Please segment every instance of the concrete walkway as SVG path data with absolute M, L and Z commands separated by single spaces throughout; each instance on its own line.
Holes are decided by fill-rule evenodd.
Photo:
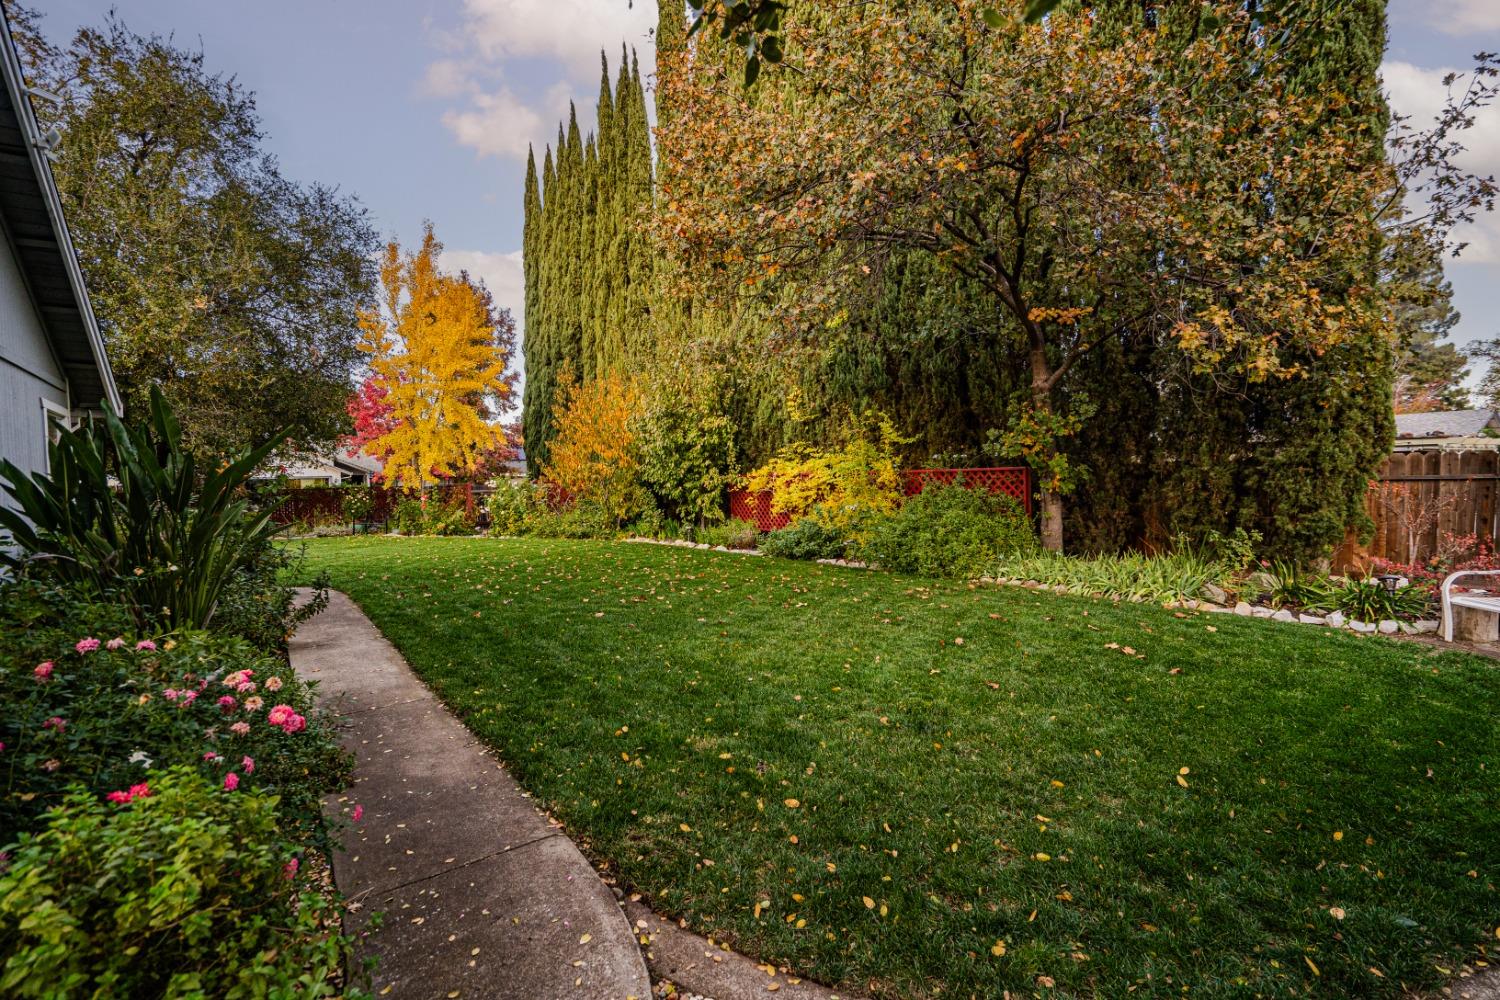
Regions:
M 342 851 L 333 859 L 336 884 L 351 902 L 345 930 L 362 935 L 361 954 L 376 954 L 375 994 L 397 998 L 525 998 L 535 1000 L 647 1000 L 651 991 L 646 967 L 621 906 L 572 842 L 542 815 L 500 765 L 416 678 L 400 655 L 345 595 L 333 592 L 328 609 L 300 628 L 290 644 L 291 661 L 299 676 L 319 682 L 320 703 L 344 718 L 342 741 L 357 757 L 353 786 L 328 800 L 329 812 L 347 815 L 362 806 L 362 819 L 342 831 Z M 383 913 L 378 929 L 370 930 L 371 917 Z

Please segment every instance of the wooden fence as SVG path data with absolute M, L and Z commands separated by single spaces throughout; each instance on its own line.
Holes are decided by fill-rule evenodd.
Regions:
M 1032 512 L 1032 496 L 1030 472 L 1025 466 L 966 469 L 912 469 L 903 471 L 903 488 L 907 496 L 917 495 L 928 485 L 961 482 L 971 489 L 983 489 L 1015 498 L 1030 516 Z M 733 490 L 729 495 L 729 511 L 731 517 L 752 522 L 764 533 L 786 526 L 790 520 L 786 514 L 774 513 L 771 508 L 772 495 L 770 491 Z
M 1500 532 L 1500 496 L 1500 451 L 1431 451 L 1395 453 L 1388 459 L 1366 497 L 1367 508 L 1375 524 L 1375 532 L 1368 545 L 1361 545 L 1352 537 L 1335 553 L 1334 567 L 1344 569 L 1363 566 L 1371 556 L 1401 563 L 1424 562 L 1439 552 L 1448 537 L 1476 536 L 1480 539 L 1494 540 Z

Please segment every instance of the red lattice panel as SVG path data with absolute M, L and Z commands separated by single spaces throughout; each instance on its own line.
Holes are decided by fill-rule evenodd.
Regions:
M 912 469 L 904 472 L 906 494 L 910 496 L 921 492 L 929 484 L 950 484 L 961 481 L 964 486 L 970 489 L 984 489 L 990 492 L 1011 496 L 1022 504 L 1029 517 L 1032 512 L 1032 495 L 1029 470 L 1025 467 L 992 467 L 988 468 L 954 469 Z
M 761 532 L 768 532 L 787 526 L 791 519 L 785 514 L 772 513 L 772 493 L 768 491 L 732 490 L 729 494 L 729 513 L 732 518 L 753 522 Z

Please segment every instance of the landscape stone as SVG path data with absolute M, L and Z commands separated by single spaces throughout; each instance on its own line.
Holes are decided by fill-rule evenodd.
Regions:
M 1394 620 L 1387 619 L 1380 622 L 1378 626 L 1379 632 L 1383 634 L 1395 634 L 1399 629 L 1399 624 Z
M 1224 589 L 1212 583 L 1205 583 L 1201 588 L 1200 593 L 1206 599 L 1216 604 L 1224 605 L 1229 603 L 1229 595 Z
M 1248 616 L 1252 615 L 1254 610 L 1250 604 L 1244 601 L 1238 601 L 1233 609 L 1235 614 L 1243 616 Z
M 1335 610 L 1327 615 L 1325 618 L 1326 623 L 1331 626 L 1337 628 L 1342 628 L 1347 622 L 1346 616 L 1340 611 Z
M 1366 634 L 1374 633 L 1377 629 L 1376 625 L 1357 620 L 1352 620 L 1348 623 L 1348 627 L 1352 630 L 1359 633 Z
M 1284 609 L 1280 609 L 1271 614 L 1271 618 L 1276 621 L 1289 622 L 1296 620 L 1295 616 L 1288 610 Z
M 1323 625 L 1327 624 L 1326 619 L 1319 616 L 1303 613 L 1298 615 L 1298 622 L 1311 625 Z

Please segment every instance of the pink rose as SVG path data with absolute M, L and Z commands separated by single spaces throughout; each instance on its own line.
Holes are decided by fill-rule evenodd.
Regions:
M 242 768 L 245 774 L 248 775 L 253 774 L 255 767 L 254 759 L 247 755 L 242 758 Z
M 229 714 L 235 711 L 237 704 L 235 698 L 229 695 L 224 695 L 218 699 L 217 703 L 220 708 L 225 714 Z
M 67 721 L 57 715 L 46 720 L 43 725 L 43 729 L 50 729 L 54 730 L 60 734 L 65 731 L 67 725 Z
M 135 649 L 138 651 L 155 651 L 157 648 L 156 644 L 150 640 L 141 640 L 136 644 Z
M 34 668 L 33 674 L 38 681 L 45 682 L 50 678 L 54 670 L 54 663 L 51 661 L 45 661 Z
M 168 688 L 163 691 L 163 696 L 170 701 L 176 701 L 179 696 L 179 692 L 177 690 Z
M 278 676 L 272 676 L 266 680 L 265 685 L 268 690 L 272 691 L 276 691 L 280 690 L 283 684 L 282 679 Z
M 274 726 L 283 726 L 295 713 L 291 706 L 283 704 L 278 704 L 271 709 L 267 716 L 268 723 Z
M 284 867 L 285 877 L 289 880 L 294 879 L 299 869 L 300 865 L 299 860 L 294 856 Z
M 302 715 L 294 713 L 285 723 L 283 726 L 284 731 L 290 734 L 302 731 L 306 728 L 306 720 Z
M 80 654 L 86 654 L 97 650 L 100 646 L 100 641 L 92 637 L 86 637 L 75 644 L 75 650 Z
M 250 726 L 248 722 L 240 721 L 231 725 L 230 730 L 235 734 L 241 736 L 247 735 L 250 731 Z
M 361 822 L 364 812 L 362 804 L 358 804 L 353 811 L 352 818 L 355 823 Z
M 112 651 L 122 648 L 125 644 L 125 640 L 119 636 L 108 641 L 105 645 L 107 649 Z
M 256 689 L 257 686 L 255 682 L 251 681 L 244 681 L 236 686 L 236 690 L 241 693 L 253 693 Z
M 231 791 L 237 790 L 240 780 L 238 774 L 232 771 L 226 774 L 224 781 L 224 789 Z
M 258 712 L 263 705 L 263 699 L 258 696 L 251 696 L 244 701 L 243 706 L 244 710 L 248 712 Z
M 197 691 L 190 690 L 181 693 L 182 700 L 184 705 L 191 705 L 196 699 L 198 695 Z
M 109 802 L 122 804 L 127 803 L 131 800 L 128 792 L 124 791 L 112 791 L 107 794 L 106 798 Z
M 149 797 L 150 793 L 149 786 L 145 783 L 140 783 L 130 787 L 128 793 L 131 800 L 138 798 Z
M 216 753 L 212 751 L 208 751 L 203 754 L 202 760 L 206 762 L 218 762 L 223 759 Z

